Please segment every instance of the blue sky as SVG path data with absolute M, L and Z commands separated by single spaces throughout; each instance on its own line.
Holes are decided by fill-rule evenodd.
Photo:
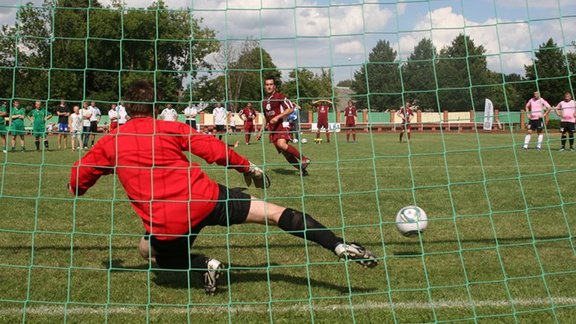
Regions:
M 523 64 L 529 64 L 535 49 L 550 37 L 567 50 L 575 50 L 571 43 L 576 40 L 576 0 L 570 0 L 392 0 L 174 0 L 165 0 L 170 8 L 192 8 L 196 16 L 205 18 L 205 24 L 218 31 L 218 36 L 230 45 L 239 44 L 246 36 L 261 39 L 263 45 L 280 68 L 288 71 L 296 66 L 309 68 L 332 67 L 336 81 L 345 79 L 366 60 L 367 56 L 378 39 L 388 39 L 398 52 L 400 61 L 406 59 L 417 42 L 424 37 L 431 38 L 438 49 L 449 44 L 458 33 L 467 33 L 477 44 L 485 47 L 489 56 L 489 68 L 498 71 L 523 73 Z M 14 3 L 21 0 L 0 0 L 0 24 L 13 22 L 15 10 Z M 124 0 L 129 7 L 148 7 L 153 0 Z M 111 0 L 99 0 L 105 5 Z M 38 4 L 42 0 L 32 0 Z

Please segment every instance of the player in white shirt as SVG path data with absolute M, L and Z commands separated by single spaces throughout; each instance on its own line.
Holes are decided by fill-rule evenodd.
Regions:
M 118 112 L 118 108 L 117 104 L 113 103 L 111 106 L 110 110 L 108 111 L 109 123 L 110 121 L 109 128 L 109 133 L 118 127 L 118 119 L 119 115 Z
M 90 106 L 89 109 L 90 109 L 92 113 L 90 119 L 90 132 L 91 146 L 94 146 L 95 142 L 96 135 L 98 131 L 98 123 L 100 122 L 101 116 L 101 112 L 94 101 L 92 101 Z
M 576 118 L 576 102 L 572 98 L 570 91 L 565 93 L 564 101 L 561 101 L 556 107 L 555 111 L 557 115 L 561 117 L 561 123 L 560 128 L 561 134 L 561 146 L 560 151 L 565 151 L 566 138 L 568 134 L 570 149 L 570 151 L 574 151 L 574 137 Z
M 72 151 L 79 150 L 82 148 L 82 141 L 81 137 L 83 125 L 83 117 L 80 112 L 79 106 L 73 106 L 73 112 L 69 116 L 69 125 L 68 127 L 70 131 L 71 135 L 71 141 Z
M 236 131 L 236 123 L 235 118 L 236 114 L 232 111 L 230 111 L 228 116 L 229 122 L 230 131 L 231 133 L 235 133 Z
M 214 122 L 215 128 L 215 132 L 219 134 L 218 137 L 221 141 L 223 135 L 221 134 L 225 132 L 226 132 L 226 126 L 227 112 L 226 108 L 222 107 L 220 103 L 217 103 L 217 106 L 214 108 L 213 113 Z
M 120 126 L 126 123 L 130 118 L 127 113 L 126 109 L 123 105 L 121 101 L 120 103 L 117 107 L 118 117 L 118 126 Z
M 176 110 L 172 107 L 172 104 L 167 104 L 165 109 L 162 111 L 160 115 L 161 119 L 162 119 L 166 121 L 177 121 L 178 119 L 178 114 Z
M 528 114 L 529 122 L 524 142 L 523 149 L 527 149 L 531 139 L 531 135 L 534 130 L 536 130 L 538 135 L 538 139 L 536 149 L 541 150 L 543 140 L 543 136 L 542 132 L 544 128 L 544 119 L 550 111 L 546 109 L 551 108 L 550 104 L 544 99 L 540 97 L 540 92 L 534 92 L 534 97 L 530 99 L 527 103 L 525 107 L 526 111 Z
M 196 117 L 198 113 L 198 108 L 194 105 L 191 102 L 190 105 L 184 109 L 185 121 L 185 123 L 192 127 L 192 128 L 197 129 L 196 121 Z
M 91 124 L 90 119 L 92 116 L 92 108 L 91 110 L 88 102 L 84 102 L 83 107 L 80 111 L 80 115 L 82 119 L 82 141 L 84 149 L 88 149 L 88 145 L 90 133 Z

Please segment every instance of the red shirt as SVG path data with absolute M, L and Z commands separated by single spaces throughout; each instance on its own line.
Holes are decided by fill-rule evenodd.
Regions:
M 263 110 L 265 113 L 266 120 L 268 124 L 268 131 L 279 131 L 286 130 L 287 125 L 285 126 L 282 124 L 286 121 L 283 119 L 278 120 L 275 124 L 269 124 L 270 120 L 276 116 L 281 114 L 288 109 L 293 109 L 294 105 L 286 96 L 279 92 L 275 92 L 263 101 Z
M 414 115 L 413 110 L 410 108 L 406 107 L 402 107 L 398 112 L 398 115 L 402 118 L 403 122 L 409 123 Z
M 346 117 L 346 121 L 348 124 L 348 122 L 352 123 L 355 121 L 355 117 L 357 117 L 357 112 L 356 107 L 352 106 L 350 107 L 346 107 L 344 111 L 344 116 Z
M 239 114 L 241 116 L 245 116 L 245 123 L 253 123 L 253 122 L 257 115 L 255 110 L 247 107 L 246 107 L 242 109 Z
M 190 228 L 197 225 L 210 214 L 214 208 L 219 195 L 218 184 L 204 174 L 198 164 L 190 162 L 183 151 L 188 151 L 202 158 L 207 162 L 234 168 L 242 173 L 248 170 L 249 161 L 228 148 L 226 144 L 212 136 L 202 135 L 184 123 L 170 122 L 148 118 L 137 118 L 129 120 L 126 124 L 100 139 L 90 151 L 74 164 L 71 171 L 70 182 L 72 192 L 82 195 L 97 182 L 100 176 L 115 173 L 123 186 L 134 210 L 141 218 L 147 231 L 161 239 L 176 239 L 162 234 L 181 235 L 187 233 Z
M 328 118 L 328 114 L 329 110 L 330 107 L 326 105 L 321 105 L 317 107 L 318 113 L 318 119 L 326 119 Z

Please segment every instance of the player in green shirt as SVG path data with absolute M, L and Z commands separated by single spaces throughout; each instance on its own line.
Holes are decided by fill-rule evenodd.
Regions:
M 24 138 L 25 132 L 24 123 L 24 119 L 26 116 L 26 108 L 20 108 L 20 104 L 19 100 L 13 100 L 13 106 L 10 111 L 10 118 L 11 122 L 10 125 L 9 132 L 12 136 L 11 144 L 13 152 L 15 149 L 16 141 L 16 137 L 19 136 L 20 138 L 20 144 L 22 151 L 25 151 L 25 143 Z
M 45 149 L 48 150 L 48 140 L 46 136 L 46 120 L 51 119 L 52 115 L 44 109 L 42 109 L 40 101 L 36 101 L 34 105 L 34 109 L 28 113 L 28 119 L 32 122 L 33 128 L 32 134 L 35 138 L 36 151 L 40 151 L 40 138 L 43 138 L 44 144 Z
M 7 130 L 5 124 L 5 117 L 9 116 L 8 110 L 7 112 L 6 102 L 2 102 L 4 103 L 0 106 L 0 136 L 2 143 L 2 151 L 3 153 L 7 153 L 6 146 L 6 140 Z

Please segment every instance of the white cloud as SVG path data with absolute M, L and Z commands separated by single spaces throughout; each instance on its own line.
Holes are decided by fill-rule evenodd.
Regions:
M 529 23 L 521 21 L 517 22 L 513 21 L 497 20 L 492 18 L 482 22 L 472 21 L 454 12 L 451 7 L 443 7 L 421 17 L 416 23 L 414 28 L 417 32 L 401 36 L 399 44 L 399 53 L 402 59 L 406 59 L 417 43 L 424 37 L 431 38 L 438 50 L 449 45 L 458 34 L 465 33 L 473 39 L 476 46 L 482 45 L 487 51 L 489 68 L 497 71 L 512 72 L 523 72 L 523 65 L 531 63 L 532 52 L 538 48 L 538 44 L 545 42 L 550 37 L 554 38 L 560 46 L 564 46 L 564 34 L 567 43 L 576 37 L 576 21 L 563 20 L 562 24 L 557 20 L 545 20 L 537 23 L 542 26 L 536 26 L 534 22 Z

